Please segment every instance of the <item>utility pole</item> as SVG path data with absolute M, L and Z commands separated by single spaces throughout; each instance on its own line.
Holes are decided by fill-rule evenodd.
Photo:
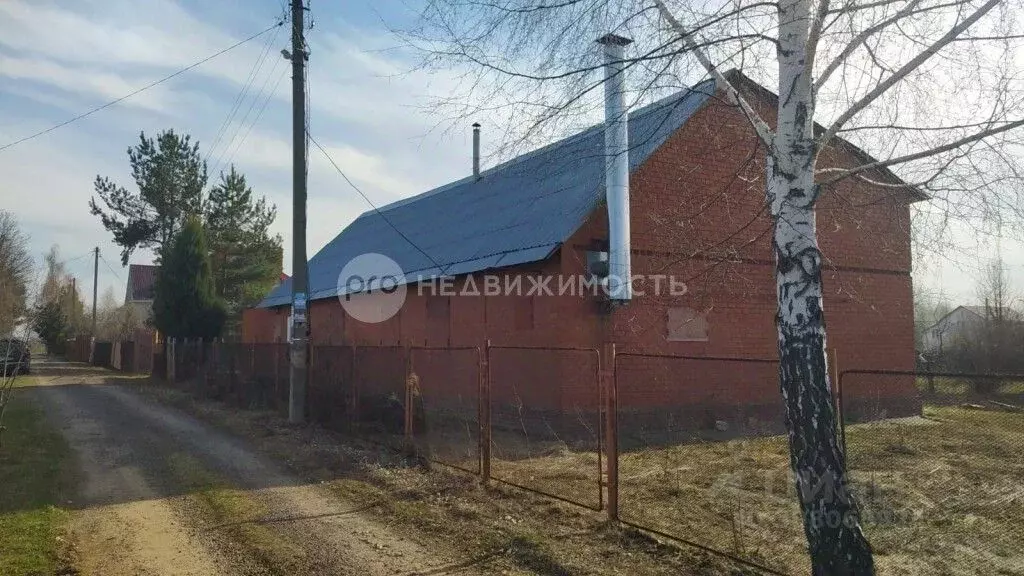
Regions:
M 92 313 L 92 318 L 91 335 L 95 338 L 97 323 L 97 298 L 98 276 L 99 247 L 95 247 L 94 252 L 94 275 L 93 290 Z
M 293 116 L 293 234 L 292 297 L 292 340 L 290 344 L 290 374 L 289 419 L 290 423 L 303 423 L 305 416 L 305 406 L 308 372 L 308 339 L 307 296 L 308 292 L 306 246 L 306 217 L 307 201 L 306 178 L 307 148 L 304 69 L 307 56 L 304 39 L 304 11 L 303 0 L 291 0 L 292 40 L 291 60 L 292 64 Z

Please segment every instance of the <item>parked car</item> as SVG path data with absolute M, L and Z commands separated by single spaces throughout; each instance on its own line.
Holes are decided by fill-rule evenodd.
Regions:
M 4 376 L 22 374 L 29 374 L 31 369 L 31 352 L 28 343 L 18 339 L 5 338 L 0 340 L 0 362 L 2 362 L 2 366 L 0 366 L 0 373 Z

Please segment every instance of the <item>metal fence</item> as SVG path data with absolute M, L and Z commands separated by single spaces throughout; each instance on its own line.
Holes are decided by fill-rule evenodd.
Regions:
M 683 542 L 774 574 L 807 574 L 806 546 L 785 434 L 776 360 L 616 354 L 613 346 L 596 349 L 502 347 L 494 346 L 454 348 L 365 346 L 316 346 L 311 349 L 307 407 L 310 420 L 493 480 L 606 512 L 614 520 Z M 944 374 L 849 369 L 833 379 L 849 473 L 880 574 L 1024 574 L 1024 553 L 1018 543 L 1024 538 L 1024 415 L 1018 411 L 1024 396 L 1024 376 Z M 288 397 L 288 345 L 194 344 L 174 346 L 173 363 L 180 384 L 244 408 L 264 407 L 286 412 Z
M 805 561 L 807 555 L 797 502 L 788 483 L 789 460 L 782 425 L 783 408 L 778 390 L 778 363 L 774 360 L 621 354 L 615 356 L 615 371 L 618 447 L 618 513 L 622 522 L 712 551 L 727 553 L 741 560 L 774 571 Z M 766 494 L 764 488 L 771 482 L 774 494 Z
M 863 528 L 874 550 L 878 574 L 1024 574 L 1024 491 L 1020 482 L 1024 475 L 1024 375 L 943 373 L 923 373 L 907 371 L 847 370 L 839 376 L 848 471 L 852 490 L 860 504 Z M 893 399 L 908 389 L 918 392 L 916 405 Z
M 503 347 L 489 347 L 488 352 L 488 381 L 489 409 L 486 415 L 491 448 L 489 461 L 491 477 L 497 481 L 544 494 L 596 510 L 603 508 L 602 471 L 602 395 L 600 377 L 600 353 L 594 349 Z

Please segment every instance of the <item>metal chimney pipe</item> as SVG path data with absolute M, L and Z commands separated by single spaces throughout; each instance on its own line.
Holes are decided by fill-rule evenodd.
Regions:
M 606 168 L 606 193 L 609 227 L 609 271 L 608 292 L 610 301 L 624 303 L 632 298 L 631 275 L 628 132 L 628 119 L 625 101 L 625 48 L 632 40 L 612 34 L 607 34 L 596 41 L 604 47 L 605 65 L 605 138 Z
M 480 129 L 481 125 L 477 123 L 472 124 L 473 130 L 473 155 L 472 159 L 473 165 L 473 175 L 476 181 L 480 179 Z

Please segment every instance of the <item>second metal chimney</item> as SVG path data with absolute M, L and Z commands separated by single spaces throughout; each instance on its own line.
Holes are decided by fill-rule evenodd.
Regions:
M 608 296 L 614 302 L 625 303 L 632 298 L 631 276 L 628 129 L 628 118 L 625 101 L 625 48 L 632 40 L 612 34 L 607 34 L 596 41 L 604 47 L 605 66 L 605 137 L 606 175 L 606 194 L 609 228 Z
M 480 180 L 480 129 L 481 125 L 477 123 L 472 124 L 473 130 L 473 154 L 472 158 L 473 168 L 473 175 L 475 180 Z

